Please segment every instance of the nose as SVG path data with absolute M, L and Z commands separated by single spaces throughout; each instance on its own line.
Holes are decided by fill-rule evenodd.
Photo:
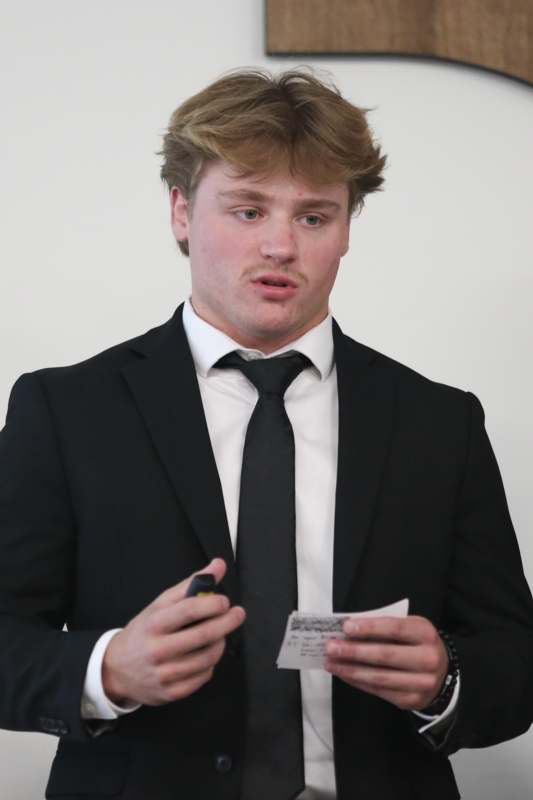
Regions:
M 269 225 L 264 227 L 261 234 L 260 251 L 262 257 L 280 264 L 284 264 L 293 261 L 296 256 L 296 241 L 291 221 L 271 220 Z

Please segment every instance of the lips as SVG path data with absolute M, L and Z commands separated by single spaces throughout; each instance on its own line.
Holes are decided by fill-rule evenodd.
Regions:
M 252 282 L 257 283 L 264 285 L 265 286 L 283 288 L 291 288 L 293 289 L 297 288 L 297 284 L 291 279 L 286 276 L 275 274 L 264 274 L 266 275 L 261 275 Z
M 252 281 L 253 290 L 256 296 L 267 302 L 283 302 L 290 301 L 296 294 L 298 290 L 298 284 L 293 280 L 284 275 L 275 274 L 264 274 L 260 275 Z

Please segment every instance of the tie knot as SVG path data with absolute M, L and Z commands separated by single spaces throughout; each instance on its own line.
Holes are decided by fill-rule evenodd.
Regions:
M 255 387 L 260 395 L 267 394 L 273 394 L 283 398 L 288 387 L 301 371 L 311 365 L 310 359 L 299 353 L 248 361 L 239 356 L 236 352 L 232 352 L 220 359 L 215 366 L 222 368 L 230 368 L 239 369 Z

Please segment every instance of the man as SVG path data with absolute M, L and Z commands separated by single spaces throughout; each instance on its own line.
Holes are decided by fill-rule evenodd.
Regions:
M 227 76 L 183 104 L 173 115 L 164 143 L 162 176 L 169 186 L 174 237 L 191 262 L 192 295 L 168 323 L 73 367 L 39 371 L 16 382 L 0 444 L 1 683 L 0 724 L 14 730 L 42 730 L 61 737 L 46 797 L 209 798 L 260 800 L 347 798 L 458 798 L 447 756 L 461 747 L 484 747 L 525 732 L 533 716 L 533 605 L 524 576 L 499 474 L 484 428 L 482 407 L 473 395 L 432 382 L 345 336 L 328 314 L 328 301 L 340 261 L 348 249 L 351 214 L 382 182 L 384 159 L 372 141 L 363 113 L 307 72 L 287 72 L 277 78 L 254 70 Z M 410 616 L 345 621 L 345 638 L 329 642 L 322 671 L 277 670 L 275 663 L 287 614 L 294 608 L 322 613 L 380 608 L 404 597 L 410 598 Z M 193 573 L 211 573 L 220 591 L 187 597 Z

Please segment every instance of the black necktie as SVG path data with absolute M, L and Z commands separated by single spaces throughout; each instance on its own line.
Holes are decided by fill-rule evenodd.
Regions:
M 292 428 L 284 406 L 283 397 L 289 385 L 311 362 L 302 354 L 247 361 L 232 352 L 217 363 L 217 367 L 229 367 L 241 370 L 259 392 L 259 398 L 249 421 L 245 440 L 241 478 L 237 543 L 237 562 L 242 604 L 247 613 L 243 634 L 247 692 L 246 736 L 242 800 L 290 800 L 304 790 L 304 776 L 300 684 L 298 671 L 277 669 L 276 661 L 289 613 L 297 608 L 297 584 L 295 534 L 294 467 L 294 440 Z

